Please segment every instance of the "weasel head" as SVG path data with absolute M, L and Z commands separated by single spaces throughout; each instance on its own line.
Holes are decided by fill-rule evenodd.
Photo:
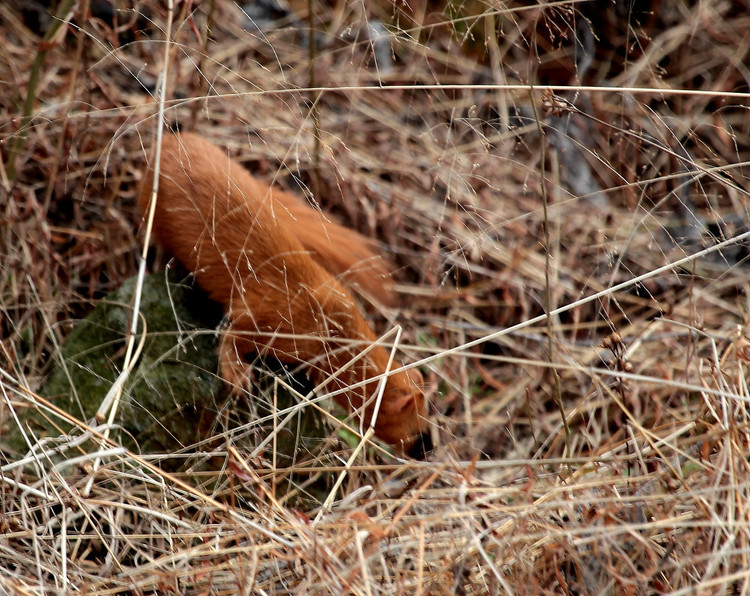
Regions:
M 429 437 L 426 432 L 427 428 L 426 403 L 423 387 L 424 382 L 421 374 L 415 369 L 399 371 L 388 377 L 384 394 L 375 428 L 375 434 L 382 440 L 394 446 L 398 452 L 416 456 L 422 455 L 431 448 Z M 423 445 L 422 449 L 412 454 L 413 447 Z

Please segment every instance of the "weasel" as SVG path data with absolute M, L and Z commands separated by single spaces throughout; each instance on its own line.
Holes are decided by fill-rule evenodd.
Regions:
M 386 372 L 390 353 L 373 343 L 377 340 L 341 280 L 384 302 L 391 302 L 393 293 L 384 261 L 374 255 L 369 242 L 357 233 L 327 220 L 296 196 L 258 180 L 216 146 L 196 134 L 183 133 L 163 137 L 158 191 L 153 231 L 158 242 L 192 272 L 199 286 L 224 307 L 230 321 L 219 347 L 220 374 L 237 390 L 247 384 L 247 359 L 250 354 L 270 355 L 285 363 L 304 363 L 313 382 L 339 392 L 334 398 L 341 406 L 359 413 L 366 429 L 370 425 L 379 381 L 371 379 Z M 425 428 L 425 401 L 419 373 L 401 370 L 388 376 L 375 426 L 376 436 L 406 452 Z M 152 193 L 153 169 L 149 169 L 139 196 L 140 209 L 146 214 Z M 401 366 L 393 361 L 391 371 Z

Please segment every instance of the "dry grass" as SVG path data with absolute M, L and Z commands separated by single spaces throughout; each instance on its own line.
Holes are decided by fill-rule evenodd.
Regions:
M 46 44 L 22 24 L 18 2 L 0 5 L 0 111 L 0 339 L 0 421 L 6 431 L 16 424 L 15 413 L 39 403 L 36 392 L 70 326 L 65 322 L 84 316 L 96 300 L 135 274 L 142 243 L 134 197 L 158 121 L 155 88 L 166 72 L 165 118 L 225 146 L 259 175 L 314 197 L 348 224 L 380 240 L 395 264 L 404 307 L 379 319 L 382 332 L 402 323 L 404 357 L 426 372 L 435 451 L 428 462 L 400 461 L 371 448 L 356 454 L 334 439 L 325 458 L 313 459 L 290 471 L 275 469 L 270 453 L 247 463 L 228 440 L 221 472 L 165 474 L 146 458 L 120 448 L 82 420 L 67 445 L 90 432 L 95 447 L 70 451 L 66 468 L 45 457 L 39 441 L 27 466 L 3 456 L 0 521 L 0 592 L 15 594 L 226 594 L 749 593 L 750 583 L 748 389 L 747 211 L 750 116 L 747 109 L 750 9 L 740 1 L 638 2 L 629 17 L 621 3 L 451 4 L 442 12 L 425 2 L 367 7 L 357 3 L 313 3 L 317 45 L 311 70 L 304 3 L 282 28 L 247 32 L 238 9 L 225 0 L 178 5 L 171 20 L 163 4 L 144 0 L 120 14 L 122 37 L 105 21 L 78 17 Z M 331 507 L 277 492 L 278 480 L 294 473 L 303 492 L 306 479 L 348 471 Z M 378 16 L 390 48 L 373 60 L 365 22 Z M 31 83 L 34 99 L 26 122 L 23 108 Z M 171 27 L 168 66 L 163 59 L 168 22 Z

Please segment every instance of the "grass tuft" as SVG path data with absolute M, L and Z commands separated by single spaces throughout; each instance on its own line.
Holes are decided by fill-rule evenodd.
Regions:
M 177 4 L 170 29 L 164 2 L 134 0 L 88 15 L 83 1 L 62 21 L 31 14 L 34 2 L 14 0 L 0 7 L 0 281 L 0 593 L 245 594 L 745 593 L 748 589 L 748 367 L 749 359 L 747 279 L 750 125 L 746 42 L 750 13 L 741 2 L 626 3 L 298 2 L 266 19 L 225 0 Z M 241 160 L 255 174 L 310 198 L 348 225 L 377 240 L 394 264 L 402 306 L 369 313 L 379 332 L 403 326 L 399 350 L 426 375 L 434 451 L 429 462 L 405 461 L 333 433 L 326 448 L 286 468 L 277 467 L 271 447 L 249 458 L 230 437 L 209 455 L 224 463 L 213 471 L 161 471 L 158 457 L 123 447 L 93 421 L 74 420 L 37 395 L 63 340 L 100 299 L 135 275 L 144 242 L 135 198 L 159 121 L 157 84 L 167 73 L 163 115 L 170 125 L 199 132 Z M 74 430 L 58 438 L 44 438 L 24 426 L 27 456 L 12 455 L 2 440 L 30 407 Z M 151 250 L 147 267 L 162 271 L 166 258 Z M 320 493 L 322 477 L 341 479 L 340 484 Z

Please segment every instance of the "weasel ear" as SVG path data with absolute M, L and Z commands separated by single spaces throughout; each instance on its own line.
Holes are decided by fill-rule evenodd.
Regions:
M 421 390 L 423 390 L 425 385 L 424 378 L 422 374 L 418 369 L 414 368 L 409 368 L 406 372 L 410 380 L 415 386 Z

